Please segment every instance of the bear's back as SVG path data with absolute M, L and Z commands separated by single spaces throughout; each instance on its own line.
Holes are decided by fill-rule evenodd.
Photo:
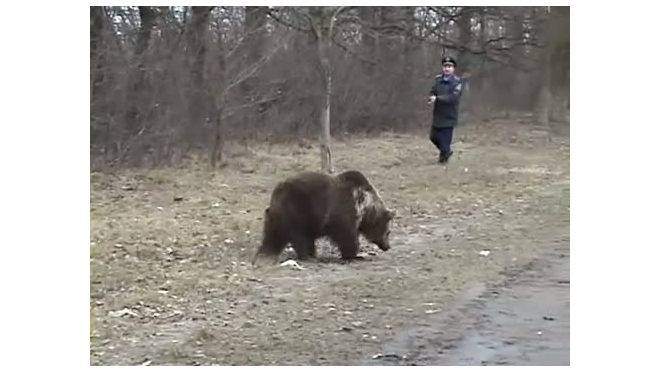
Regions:
M 334 182 L 332 177 L 322 173 L 308 172 L 303 172 L 287 179 L 279 183 L 275 188 L 271 196 L 270 204 L 269 208 L 273 214 L 280 218 L 288 220 L 302 228 L 312 230 L 316 233 L 320 233 L 326 221 L 335 198 Z
M 362 172 L 355 170 L 349 170 L 339 174 L 335 177 L 335 181 L 340 184 L 344 187 L 352 189 L 358 189 L 367 190 L 371 191 L 373 188 L 370 183 L 366 177 Z

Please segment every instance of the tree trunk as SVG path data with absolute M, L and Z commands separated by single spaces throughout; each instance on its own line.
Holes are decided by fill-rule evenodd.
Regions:
M 464 7 L 461 11 L 460 15 L 458 19 L 459 37 L 459 45 L 467 48 L 471 47 L 473 37 L 471 27 L 471 23 L 473 15 L 475 11 L 475 7 Z M 456 57 L 459 64 L 459 68 L 463 69 L 467 67 L 472 56 L 466 51 L 460 51 Z
M 219 34 L 217 45 L 219 51 L 218 56 L 218 69 L 217 75 L 213 77 L 214 82 L 213 86 L 214 88 L 210 90 L 215 98 L 214 101 L 215 105 L 214 109 L 215 117 L 215 123 L 212 134 L 213 142 L 210 157 L 210 164 L 212 168 L 216 167 L 218 161 L 222 162 L 224 151 L 226 124 L 223 118 L 224 110 L 227 99 L 226 61 L 226 50 L 222 34 Z
M 320 142 L 321 170 L 332 174 L 334 171 L 331 158 L 331 145 L 330 122 L 331 103 L 332 83 L 330 64 L 328 53 L 329 45 L 326 45 L 331 42 L 329 38 L 322 37 L 317 40 L 324 90 L 320 120 L 321 127 L 320 138 Z
M 213 139 L 214 137 L 210 160 L 211 167 L 215 168 L 218 161 L 223 162 L 224 142 L 224 131 L 223 112 L 224 102 L 218 102 L 216 109 L 216 116 Z
M 144 59 L 144 54 L 148 48 L 151 36 L 151 32 L 156 23 L 157 13 L 152 7 L 144 6 L 140 6 L 139 10 L 141 26 L 139 30 L 135 53 L 135 57 L 138 61 L 137 68 L 134 72 L 134 76 L 131 80 L 132 84 L 127 96 L 127 101 L 128 109 L 125 116 L 126 122 L 129 132 L 134 135 L 141 130 L 138 126 L 138 120 L 140 100 L 139 97 L 145 88 L 147 71 Z
M 244 38 L 242 49 L 245 50 L 244 64 L 248 69 L 257 64 L 264 54 L 266 45 L 266 31 L 268 7 L 262 6 L 247 6 L 245 9 Z M 264 95 L 260 93 L 261 80 L 258 74 L 245 78 L 240 87 L 241 91 L 245 101 L 250 102 L 260 101 Z M 244 145 L 248 149 L 248 136 L 252 133 L 258 130 L 261 121 L 259 112 L 266 109 L 266 105 L 262 104 L 257 108 L 245 111 L 245 121 L 247 125 L 243 126 L 242 134 L 244 138 Z
M 537 111 L 537 118 L 540 124 L 545 126 L 549 126 L 550 122 L 550 116 L 552 101 L 553 100 L 550 85 L 552 81 L 552 69 L 549 63 L 545 63 L 545 65 L 543 68 L 542 85 L 540 90 Z
M 410 124 L 409 120 L 416 115 L 416 103 L 419 92 L 416 92 L 416 77 L 414 72 L 416 69 L 416 62 L 419 57 L 419 44 L 415 39 L 415 7 L 405 7 L 403 10 L 403 18 L 404 34 L 401 70 L 405 72 L 401 76 L 399 80 L 401 89 L 399 93 L 403 96 L 398 100 L 399 105 L 400 119 L 398 123 L 398 128 L 405 129 Z
M 379 81 L 377 68 L 376 64 L 371 62 L 377 60 L 379 55 L 379 33 L 375 31 L 380 24 L 379 7 L 369 6 L 359 7 L 359 15 L 361 23 L 361 43 L 360 48 L 364 56 L 366 56 L 365 60 L 362 64 L 364 82 L 364 86 L 375 86 Z M 363 105 L 359 110 L 358 116 L 367 118 L 366 121 L 379 115 L 379 111 L 383 104 L 379 104 L 380 94 L 378 89 L 359 89 L 363 103 Z M 363 126 L 369 122 L 361 122 Z
M 558 7 L 562 9 L 555 7 L 549 7 L 547 16 L 548 18 L 543 22 L 542 33 L 545 45 L 541 62 L 541 69 L 542 73 L 541 86 L 537 108 L 537 119 L 541 125 L 548 126 L 550 123 L 553 101 L 553 96 L 552 89 L 555 84 L 554 78 L 558 52 L 560 51 L 563 43 L 570 37 L 565 30 L 570 19 L 566 15 L 566 7 Z
M 489 119 L 491 115 L 491 106 L 490 101 L 486 99 L 486 94 L 490 85 L 490 78 L 485 54 L 482 54 L 479 63 L 479 68 L 475 68 L 473 71 L 476 76 L 472 79 L 470 91 L 474 102 L 479 102 L 473 105 L 475 112 L 484 119 Z M 487 41 L 490 36 L 490 32 L 488 10 L 485 6 L 478 11 L 480 26 L 480 30 L 478 42 L 480 51 L 484 52 L 487 47 Z
M 364 55 L 371 57 L 376 55 L 378 39 L 376 33 L 370 28 L 378 26 L 378 7 L 363 6 L 359 8 L 359 15 L 362 23 L 361 40 L 361 48 L 363 49 Z M 371 63 L 364 63 L 365 75 L 369 78 L 373 78 L 375 71 L 374 65 Z
M 322 98 L 320 120 L 320 142 L 321 170 L 330 173 L 334 172 L 331 156 L 331 139 L 330 128 L 331 106 L 332 84 L 332 72 L 329 52 L 332 44 L 332 38 L 335 19 L 345 7 L 339 7 L 332 13 L 325 13 L 324 7 L 313 7 L 309 12 L 312 22 L 312 32 L 314 33 L 317 49 L 318 59 L 320 63 L 321 78 L 324 94 L 320 95 Z
M 102 42 L 102 33 L 105 23 L 105 16 L 103 7 L 99 6 L 90 6 L 90 49 L 91 75 L 91 98 L 93 100 L 101 86 L 104 77 L 103 68 L 103 54 L 99 52 L 99 47 Z
M 529 95 L 525 87 L 527 80 L 526 74 L 521 67 L 526 67 L 525 46 L 523 43 L 525 38 L 525 31 L 524 27 L 525 17 L 525 8 L 516 6 L 509 9 L 512 14 L 511 20 L 506 29 L 508 36 L 514 44 L 512 53 L 513 65 L 516 69 L 513 75 L 511 100 L 506 103 L 513 108 L 519 110 L 530 107 Z
M 204 124 L 209 112 L 207 88 L 204 83 L 204 77 L 206 49 L 206 37 L 210 12 L 214 8 L 207 6 L 192 6 L 192 20 L 187 29 L 187 40 L 190 60 L 189 71 L 192 85 L 188 104 L 190 123 L 187 128 L 187 133 L 186 137 L 193 146 L 200 143 L 203 136 Z
M 473 39 L 474 39 L 471 26 L 472 18 L 476 11 L 475 7 L 464 7 L 461 11 L 458 21 L 459 35 L 459 46 L 467 48 L 471 48 L 473 44 Z M 458 71 L 460 71 L 460 75 L 471 70 L 473 67 L 473 56 L 470 52 L 459 50 L 457 57 L 456 55 L 458 66 Z M 469 92 L 470 88 L 468 81 L 464 81 L 463 84 L 462 99 L 467 107 L 471 105 L 471 97 Z
M 105 24 L 105 16 L 103 7 L 97 6 L 91 6 L 90 11 L 90 114 L 91 118 L 90 137 L 91 144 L 97 144 L 100 140 L 104 139 L 104 152 L 107 157 L 110 151 L 110 128 L 109 121 L 104 118 L 99 118 L 106 113 L 105 100 L 100 95 L 104 81 L 104 53 L 99 51 L 103 38 L 102 32 Z M 102 124 L 106 128 L 101 128 Z
M 246 15 L 245 26 L 244 30 L 245 34 L 244 45 L 247 50 L 246 57 L 246 65 L 251 66 L 257 63 L 263 54 L 264 50 L 268 7 L 260 6 L 254 7 L 248 6 L 245 11 Z M 256 77 L 250 77 L 243 82 L 242 87 L 244 96 L 249 97 L 253 100 L 258 100 L 254 97 L 250 96 L 254 94 L 254 87 L 259 85 Z
M 393 83 L 389 89 L 376 89 L 377 95 L 376 117 L 378 121 L 388 120 L 396 125 L 407 121 L 400 104 L 400 100 L 397 95 L 401 93 L 402 83 L 399 75 L 391 76 L 385 71 L 390 70 L 400 70 L 405 58 L 403 55 L 404 49 L 403 44 L 400 40 L 400 36 L 405 36 L 405 30 L 403 33 L 400 28 L 403 25 L 402 8 L 396 7 L 384 6 L 380 8 L 381 20 L 381 24 L 384 28 L 381 32 L 383 38 L 379 42 L 379 52 L 378 56 L 383 61 L 384 69 L 378 78 L 382 81 L 392 81 Z

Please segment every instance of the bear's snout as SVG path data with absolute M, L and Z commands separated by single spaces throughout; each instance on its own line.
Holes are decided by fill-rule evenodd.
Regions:
M 390 249 L 391 245 L 390 247 L 389 243 L 378 243 L 377 245 L 382 251 L 386 251 Z

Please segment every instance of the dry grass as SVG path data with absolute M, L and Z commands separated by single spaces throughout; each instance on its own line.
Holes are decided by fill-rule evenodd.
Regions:
M 378 188 L 388 205 L 397 209 L 393 249 L 356 264 L 343 265 L 330 262 L 306 263 L 304 271 L 293 271 L 276 266 L 251 267 L 248 263 L 260 240 L 262 211 L 276 182 L 301 170 L 318 168 L 319 156 L 317 148 L 259 145 L 246 150 L 233 149 L 225 166 L 216 170 L 193 164 L 187 167 L 123 172 L 115 175 L 91 174 L 91 299 L 93 326 L 90 352 L 93 364 L 352 364 L 363 353 L 378 349 L 378 343 L 415 322 L 424 322 L 430 301 L 437 310 L 469 281 L 488 279 L 512 262 L 529 260 L 544 242 L 568 231 L 567 213 L 558 209 L 568 204 L 569 138 L 556 133 L 550 143 L 545 132 L 512 122 L 492 123 L 488 128 L 460 127 L 456 130 L 453 159 L 447 167 L 435 164 L 436 152 L 425 135 L 388 135 L 377 138 L 356 138 L 333 146 L 336 170 L 361 169 Z M 337 255 L 335 249 L 324 245 L 322 256 Z M 494 252 L 486 260 L 477 253 L 486 247 Z

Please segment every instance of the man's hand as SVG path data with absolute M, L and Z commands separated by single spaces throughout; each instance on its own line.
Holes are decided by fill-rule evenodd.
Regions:
M 436 97 L 435 95 L 431 95 L 430 97 L 429 95 L 429 99 L 427 103 L 429 105 L 435 102 L 436 101 Z

